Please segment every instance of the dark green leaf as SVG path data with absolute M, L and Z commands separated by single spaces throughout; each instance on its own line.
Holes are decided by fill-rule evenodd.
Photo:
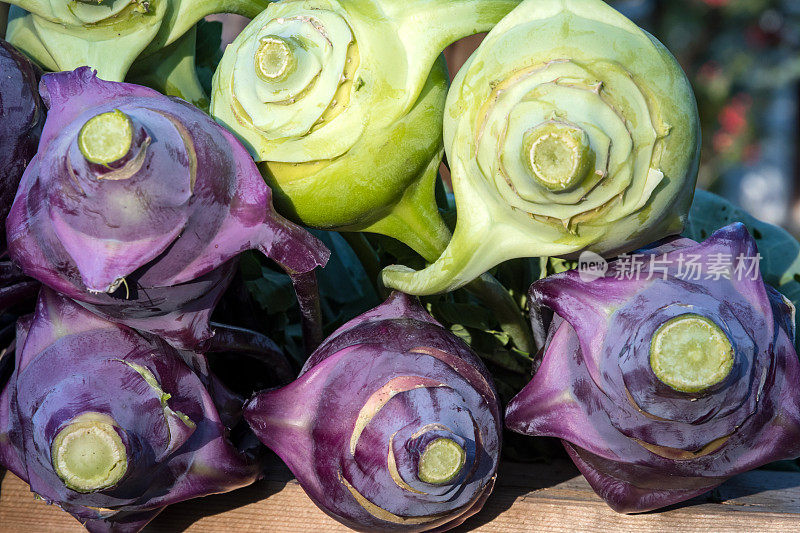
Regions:
M 735 222 L 743 223 L 756 240 L 759 252 L 762 257 L 760 265 L 763 277 L 766 282 L 777 289 L 797 307 L 800 303 L 800 243 L 784 229 L 758 220 L 739 207 L 735 206 L 723 198 L 707 191 L 697 190 L 687 225 L 683 235 L 697 241 L 706 240 L 715 230 Z
M 222 23 L 218 21 L 210 22 L 202 19 L 198 22 L 197 29 L 196 58 L 196 66 L 198 78 L 207 94 L 211 95 L 212 78 L 222 57 L 223 52 L 221 47 L 222 41 Z

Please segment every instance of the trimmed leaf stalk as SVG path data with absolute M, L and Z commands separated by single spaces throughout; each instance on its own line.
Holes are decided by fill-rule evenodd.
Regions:
M 277 379 L 284 383 L 290 382 L 294 377 L 292 367 L 286 356 L 277 344 L 267 336 L 247 329 L 216 323 L 210 323 L 215 333 L 203 346 L 202 352 L 206 354 L 211 353 L 237 353 L 246 355 L 262 362 L 274 371 Z

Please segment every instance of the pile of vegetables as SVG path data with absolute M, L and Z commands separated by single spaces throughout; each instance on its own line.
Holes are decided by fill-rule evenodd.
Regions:
M 662 44 L 600 0 L 282 0 L 278 1 L 78 0 L 68 2 L 15 0 L 0 53 L 0 207 L 6 227 L 0 280 L 0 464 L 27 482 L 36 495 L 70 513 L 91 531 L 138 532 L 169 504 L 242 487 L 260 479 L 273 451 L 287 464 L 313 502 L 335 519 L 358 531 L 450 530 L 481 510 L 496 483 L 501 455 L 524 456 L 541 441 L 503 437 L 503 427 L 531 436 L 557 437 L 597 493 L 619 512 L 643 512 L 687 500 L 746 470 L 800 455 L 800 363 L 795 345 L 795 305 L 800 299 L 800 260 L 784 261 L 800 245 L 782 230 L 761 224 L 710 193 L 695 192 L 700 140 L 697 106 L 683 71 Z M 221 55 L 204 15 L 235 12 L 254 19 Z M 460 38 L 490 32 L 450 86 L 441 51 Z M 452 178 L 452 195 L 438 175 L 445 151 Z

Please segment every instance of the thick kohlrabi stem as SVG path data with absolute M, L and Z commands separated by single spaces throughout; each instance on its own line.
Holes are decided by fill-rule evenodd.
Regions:
M 409 65 L 408 79 L 424 79 L 443 50 L 460 39 L 483 32 L 488 32 L 501 20 L 520 4 L 522 0 L 410 0 L 402 2 L 385 2 L 385 10 L 388 15 L 403 21 L 399 29 L 399 35 L 406 47 L 406 56 L 414 59 Z M 408 106 L 412 104 L 417 95 L 412 93 Z M 432 25 L 431 21 L 442 21 Z
M 178 6 L 172 9 L 168 9 L 163 24 L 169 31 L 161 31 L 141 55 L 146 56 L 172 43 L 187 32 L 202 19 L 209 15 L 217 13 L 229 13 L 241 15 L 252 19 L 268 7 L 275 0 L 226 0 L 222 3 L 218 0 L 194 0 L 190 1 L 174 2 Z
M 309 436 L 313 423 L 313 418 L 319 414 L 315 405 L 319 392 L 307 386 L 305 381 L 299 379 L 282 388 L 259 393 L 243 406 L 244 417 L 258 438 L 269 448 L 279 455 L 293 472 L 302 471 L 314 462 L 314 450 Z
M 204 351 L 212 353 L 239 353 L 250 356 L 263 362 L 273 369 L 277 378 L 283 383 L 287 383 L 293 380 L 295 376 L 290 363 L 278 345 L 267 336 L 247 329 L 216 323 L 211 323 L 214 330 L 214 336 L 207 341 Z
M 518 349 L 531 354 L 535 346 L 526 320 L 521 310 L 507 290 L 494 277 L 487 273 L 481 273 L 478 277 L 464 287 L 494 312 L 502 330 L 509 335 Z M 447 250 L 451 234 L 438 213 L 434 217 L 426 217 L 425 219 L 394 216 L 386 218 L 380 224 L 389 223 L 393 224 L 393 230 L 390 234 L 410 247 L 427 261 L 433 264 Z M 384 282 L 388 279 L 384 273 Z
M 55 471 L 67 487 L 78 492 L 86 493 L 99 491 L 116 485 L 125 474 L 128 466 L 127 450 L 115 428 L 116 424 L 112 418 L 105 414 L 89 412 L 75 418 L 59 431 L 52 443 L 51 456 Z
M 731 343 L 724 331 L 708 318 L 694 314 L 686 314 L 671 319 L 662 324 L 652 337 L 650 353 L 650 365 L 657 378 L 662 382 L 677 391 L 687 393 L 698 393 L 722 382 L 731 372 L 734 362 L 734 351 Z

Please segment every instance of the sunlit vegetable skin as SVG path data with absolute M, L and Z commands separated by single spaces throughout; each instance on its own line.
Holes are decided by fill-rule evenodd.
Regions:
M 438 257 L 450 234 L 439 218 L 432 191 L 442 151 L 442 115 L 447 87 L 446 65 L 439 58 L 444 47 L 460 38 L 481 31 L 487 31 L 520 2 L 516 0 L 446 0 L 398 2 L 383 0 L 358 0 L 339 3 L 335 0 L 283 1 L 270 5 L 229 46 L 215 76 L 212 97 L 212 116 L 238 134 L 260 164 L 264 175 L 276 194 L 279 209 L 294 219 L 318 228 L 382 233 L 402 240 L 426 257 Z M 265 45 L 288 58 L 286 71 L 261 68 Z M 287 47 L 274 43 L 277 36 Z
M 229 133 L 196 108 L 143 87 L 100 80 L 86 67 L 70 73 L 46 74 L 42 81 L 42 96 L 51 109 L 37 156 L 25 172 L 7 227 L 10 255 L 28 274 L 100 314 L 137 329 L 159 334 L 178 347 L 195 348 L 212 336 L 207 320 L 233 273 L 237 253 L 256 248 L 275 260 L 294 278 L 310 335 L 320 330 L 313 269 L 326 263 L 329 253 L 319 241 L 272 210 L 270 193 L 245 149 Z M 114 162 L 116 148 L 131 145 L 124 158 Z
M 14 0 L 9 2 L 19 8 L 12 8 L 7 38 L 47 70 L 55 71 L 72 70 L 82 66 L 89 66 L 98 70 L 100 77 L 111 81 L 123 81 L 131 65 L 137 57 L 146 57 L 175 42 L 201 19 L 210 14 L 224 12 L 253 17 L 269 4 L 269 0 L 109 0 L 101 2 L 94 0 Z
M 418 531 L 453 528 L 481 509 L 494 484 L 501 443 L 501 416 L 491 377 L 477 356 L 466 345 L 436 323 L 415 300 L 397 292 L 387 302 L 341 327 L 310 357 L 297 381 L 284 388 L 259 394 L 245 406 L 245 417 L 260 439 L 282 457 L 313 501 L 330 515 L 353 529 L 368 531 Z M 458 468 L 460 450 L 465 452 L 462 467 Z M 440 480 L 438 484 L 426 483 L 420 478 Z M 428 448 L 436 439 L 441 439 L 435 447 Z
M 59 505 L 93 531 L 137 532 L 167 505 L 196 497 L 228 491 L 253 483 L 261 473 L 261 455 L 254 441 L 243 441 L 239 450 L 228 438 L 229 428 L 241 418 L 241 400 L 236 399 L 212 376 L 198 374 L 186 364 L 179 353 L 161 340 L 100 319 L 68 299 L 44 289 L 34 315 L 19 321 L 14 373 L 0 395 L 0 464 L 31 484 L 31 490 L 49 502 Z M 126 470 L 113 486 L 99 490 L 67 488 L 63 467 L 87 467 L 71 457 L 64 437 L 79 423 L 108 433 L 108 441 L 116 441 L 123 458 L 117 467 Z M 5 364 L 14 359 L 14 352 L 4 355 Z
M 0 218 L 3 222 L 3 227 L 25 168 L 36 153 L 46 114 L 45 108 L 38 94 L 38 80 L 41 73 L 39 69 L 7 42 L 0 39 L 0 116 Z M 1 231 L 0 243 L 5 247 L 5 232 Z
M 694 189 L 699 158 L 699 120 L 692 89 L 676 61 L 658 41 L 600 0 L 527 0 L 497 25 L 458 74 L 448 95 L 444 125 L 444 136 L 458 211 L 458 223 L 449 247 L 435 264 L 417 274 L 402 266 L 388 268 L 382 275 L 387 286 L 417 295 L 444 292 L 463 285 L 498 263 L 517 257 L 554 256 L 573 257 L 587 249 L 608 257 L 634 249 L 681 231 Z
M 621 262 L 612 262 L 606 275 L 595 281 L 582 281 L 578 271 L 570 271 L 536 282 L 531 289 L 532 305 L 540 318 L 548 308 L 554 312 L 541 365 L 528 386 L 507 406 L 506 423 L 512 430 L 530 435 L 558 437 L 594 489 L 618 512 L 642 512 L 681 502 L 716 487 L 730 477 L 763 464 L 800 455 L 800 366 L 794 347 L 794 306 L 762 281 L 760 274 L 696 281 L 678 275 L 679 257 L 698 256 L 704 279 L 718 264 L 734 273 L 737 266 L 748 272 L 750 260 L 737 261 L 738 256 L 756 257 L 756 244 L 739 223 L 720 229 L 702 244 L 681 238 L 651 251 L 659 260 L 664 253 L 670 266 L 665 280 L 660 268 L 650 281 L 647 259 L 639 279 L 615 279 L 625 268 Z M 675 318 L 697 314 L 719 327 L 733 347 L 733 363 L 724 380 L 715 384 L 717 376 L 706 376 L 708 387 L 699 392 L 684 393 L 656 376 L 651 345 L 656 332 Z M 678 367 L 658 368 L 659 374 L 680 375 Z M 720 345 L 703 339 L 706 348 Z M 693 363 L 699 369 L 709 369 L 708 364 Z

